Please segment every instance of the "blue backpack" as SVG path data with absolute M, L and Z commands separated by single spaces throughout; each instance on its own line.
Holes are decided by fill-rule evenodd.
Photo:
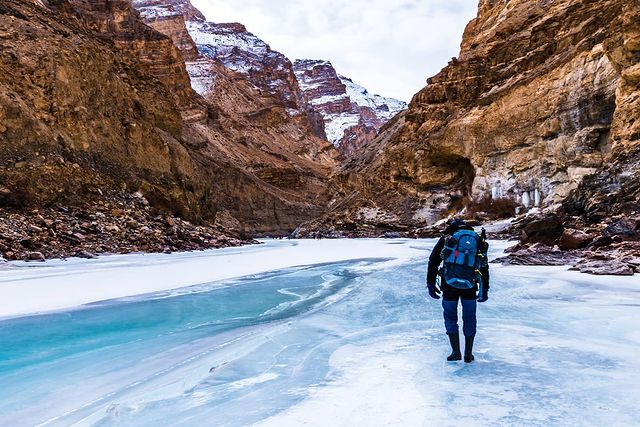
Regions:
M 458 230 L 451 235 L 445 238 L 445 245 L 440 255 L 444 262 L 441 274 L 445 282 L 451 286 L 460 289 L 471 289 L 477 284 L 482 287 L 482 277 L 478 269 L 486 262 L 486 244 L 483 243 L 481 238 L 474 230 Z

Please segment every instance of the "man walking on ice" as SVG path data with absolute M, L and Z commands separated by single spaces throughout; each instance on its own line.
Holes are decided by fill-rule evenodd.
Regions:
M 453 219 L 448 223 L 443 235 L 436 244 L 429 258 L 427 277 L 427 287 L 430 296 L 435 299 L 440 299 L 441 293 L 445 327 L 453 352 L 447 357 L 447 361 L 458 361 L 462 359 L 458 321 L 458 302 L 460 299 L 462 307 L 463 333 L 465 337 L 464 362 L 469 363 L 474 360 L 473 352 L 473 345 L 476 332 L 476 314 L 477 302 L 484 302 L 488 300 L 489 276 L 487 254 L 488 247 L 484 230 L 480 236 L 461 219 Z M 439 290 L 436 284 L 438 274 L 441 278 Z M 441 262 L 444 266 L 439 269 Z

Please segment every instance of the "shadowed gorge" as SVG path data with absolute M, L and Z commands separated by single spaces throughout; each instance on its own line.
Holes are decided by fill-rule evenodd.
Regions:
M 314 136 L 304 121 L 294 121 L 250 85 L 216 63 L 201 63 L 217 81 L 216 97 L 203 98 L 193 90 L 184 57 L 198 61 L 183 33 L 184 47 L 144 23 L 128 1 L 60 1 L 43 4 L 16 0 L 4 2 L 0 14 L 2 73 L 0 77 L 0 183 L 4 208 L 41 209 L 40 216 L 55 216 L 56 209 L 71 206 L 94 219 L 96 214 L 111 216 L 106 204 L 124 207 L 122 198 L 139 191 L 149 203 L 138 219 L 141 223 L 156 215 L 177 216 L 195 223 L 215 224 L 210 233 L 241 236 L 265 233 L 287 234 L 302 220 L 319 216 L 328 198 L 325 177 L 335 166 L 338 155 L 330 144 Z M 9 251 L 19 257 L 27 248 L 14 247 L 19 240 L 30 239 L 49 256 L 58 253 L 56 248 L 47 249 L 46 234 L 18 235 L 3 238 Z M 159 238 L 150 251 L 175 246 Z M 118 242 L 104 250 L 119 250 Z M 28 221 L 28 214 L 17 222 Z M 211 247 L 219 244 L 211 238 Z
M 598 234 L 621 212 L 636 216 L 638 152 L 638 6 L 637 2 L 569 0 L 542 2 L 530 0 L 479 1 L 477 17 L 466 26 L 459 53 L 414 96 L 407 110 L 400 101 L 371 94 L 322 60 L 290 60 L 238 23 L 211 23 L 186 0 L 60 0 L 47 2 L 6 0 L 0 12 L 2 71 L 0 84 L 0 208 L 7 212 L 1 249 L 7 258 L 46 257 L 69 253 L 83 241 L 78 251 L 176 250 L 232 244 L 255 235 L 338 236 L 431 236 L 436 221 L 469 208 L 482 220 L 482 201 L 522 214 L 534 209 L 570 216 L 565 225 Z M 176 218 L 188 222 L 184 232 L 173 229 Z M 108 245 L 94 248 L 96 240 L 113 237 Z M 51 221 L 71 222 L 69 227 L 52 228 Z M 139 230 L 130 240 L 122 228 Z M 146 233 L 144 245 L 134 244 Z

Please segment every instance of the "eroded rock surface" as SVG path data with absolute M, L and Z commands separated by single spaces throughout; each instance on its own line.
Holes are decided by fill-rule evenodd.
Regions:
M 589 223 L 585 217 L 554 214 L 524 216 L 512 223 L 511 230 L 520 233 L 520 242 L 508 250 L 506 256 L 495 261 L 508 264 L 527 265 L 572 265 L 574 269 L 585 273 L 601 275 L 632 275 L 640 272 L 640 214 L 635 213 L 631 215 L 617 215 L 595 223 Z M 531 239 L 532 234 L 535 238 Z
M 260 98 L 269 99 L 274 106 L 284 108 L 292 120 L 306 125 L 313 134 L 332 143 L 345 155 L 352 155 L 358 152 L 375 137 L 382 126 L 406 106 L 404 102 L 372 94 L 346 77 L 339 75 L 328 61 L 300 60 L 293 63 L 284 55 L 274 50 L 264 41 L 250 32 L 241 23 L 221 23 L 207 22 L 201 14 L 195 14 L 193 6 L 186 0 L 135 0 L 134 5 L 141 13 L 146 22 L 162 33 L 171 37 L 182 50 L 187 61 L 195 61 L 198 56 L 218 62 L 254 85 Z M 206 79 L 202 69 L 194 69 L 192 75 L 197 75 L 194 88 L 205 97 L 212 91 L 213 78 Z
M 0 153 L 0 206 L 27 219 L 33 210 L 71 208 L 91 212 L 106 192 L 141 193 L 160 214 L 179 217 L 194 224 L 230 224 L 241 235 L 288 234 L 300 221 L 318 216 L 328 201 L 326 177 L 335 166 L 338 154 L 332 145 L 312 135 L 306 126 L 289 119 L 286 113 L 259 95 L 246 81 L 236 82 L 237 76 L 215 63 L 204 64 L 219 69 L 219 100 L 201 98 L 192 88 L 184 58 L 196 54 L 182 20 L 154 20 L 167 36 L 145 24 L 128 1 L 82 1 L 30 2 L 8 0 L 0 7 L 0 139 L 3 149 Z M 39 251 L 47 256 L 64 253 L 43 249 Z
M 640 138 L 637 125 L 639 68 L 638 26 L 639 6 L 637 2 L 614 0 L 604 2 L 565 0 L 546 2 L 527 0 L 500 1 L 482 0 L 479 6 L 478 16 L 466 27 L 460 53 L 413 98 L 407 111 L 386 125 L 384 130 L 357 158 L 353 158 L 342 167 L 335 183 L 342 190 L 324 219 L 307 225 L 308 231 L 329 229 L 338 221 L 354 221 L 363 209 L 378 212 L 380 218 L 393 216 L 398 219 L 396 226 L 423 227 L 463 208 L 472 200 L 508 198 L 518 203 L 521 212 L 534 207 L 556 210 L 569 198 L 585 197 L 585 203 L 592 205 L 626 180 L 637 182 L 637 160 L 620 161 L 632 157 Z M 583 191 L 582 182 L 594 175 L 608 184 L 595 193 Z

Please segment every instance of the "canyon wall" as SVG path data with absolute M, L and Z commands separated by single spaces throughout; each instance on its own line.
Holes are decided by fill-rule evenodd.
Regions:
M 639 10 L 638 1 L 536 0 L 482 0 L 479 4 L 478 16 L 467 25 L 459 53 L 440 73 L 428 80 L 428 85 L 414 96 L 407 111 L 394 119 L 360 157 L 353 158 L 342 167 L 336 181 L 342 192 L 329 214 L 309 228 L 330 229 L 332 222 L 343 228 L 369 227 L 387 229 L 426 226 L 451 213 L 459 211 L 472 200 L 508 198 L 520 205 L 521 212 L 534 207 L 556 209 L 579 188 L 585 177 L 606 169 L 625 153 L 638 147 L 637 98 L 638 41 L 636 32 Z
M 293 121 L 306 128 L 317 137 L 331 142 L 343 155 L 348 156 L 360 153 L 362 148 L 375 138 L 381 127 L 391 118 L 407 106 L 404 102 L 372 94 L 346 77 L 339 75 L 329 61 L 309 60 L 298 60 L 293 63 L 283 54 L 273 49 L 264 41 L 250 32 L 241 23 L 221 23 L 209 22 L 186 0 L 135 0 L 133 4 L 148 25 L 173 39 L 187 61 L 200 61 L 190 67 L 193 86 L 205 98 L 214 92 L 212 84 L 215 76 L 207 72 L 206 62 L 217 62 L 237 74 L 236 79 L 249 81 L 255 88 L 255 94 L 266 103 L 278 108 L 283 108 Z
M 89 0 L 30 2 L 7 0 L 0 5 L 1 76 L 0 81 L 0 204 L 11 208 L 44 209 L 98 203 L 106 198 L 139 191 L 155 209 L 196 222 L 220 223 L 227 229 L 250 234 L 290 232 L 300 221 L 320 214 L 328 199 L 326 177 L 335 166 L 338 154 L 333 147 L 288 119 L 286 113 L 273 108 L 248 85 L 214 64 L 205 64 L 219 80 L 220 97 L 237 111 L 202 97 L 192 89 L 185 60 L 201 61 L 181 20 L 156 22 L 170 34 L 165 35 L 146 25 L 128 1 Z M 222 94 L 237 96 L 235 102 Z M 191 10 L 193 20 L 199 15 Z

